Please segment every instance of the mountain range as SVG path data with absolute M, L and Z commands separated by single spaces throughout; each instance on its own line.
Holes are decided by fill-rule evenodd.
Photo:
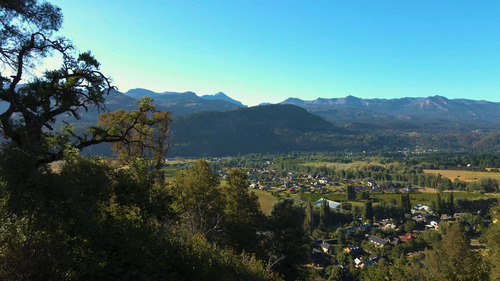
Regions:
M 457 149 L 476 149 L 484 151 L 500 151 L 500 103 L 462 99 L 449 99 L 439 96 L 422 98 L 380 99 L 363 99 L 351 96 L 331 99 L 320 98 L 310 101 L 290 98 L 278 104 L 263 105 L 248 107 L 222 93 L 200 97 L 193 92 L 168 92 L 158 93 L 144 89 L 135 89 L 122 93 L 114 90 L 106 98 L 105 103 L 108 111 L 120 109 L 131 110 L 137 108 L 136 100 L 146 96 L 152 97 L 157 105 L 157 109 L 172 112 L 173 121 L 171 125 L 172 143 L 171 156 L 218 156 L 245 153 L 262 152 L 364 150 L 371 151 L 381 149 L 394 151 L 410 147 L 420 147 Z M 82 117 L 79 121 L 66 117 L 57 120 L 75 123 L 76 128 L 83 128 L 97 122 L 99 112 L 93 109 L 82 113 Z M 109 146 L 103 145 L 88 150 L 95 154 L 109 154 Z
M 335 98 L 329 99 L 319 98 L 315 100 L 306 101 L 295 98 L 290 98 L 280 103 L 283 104 L 293 104 L 305 108 L 310 112 L 318 115 L 336 124 L 363 123 L 393 125 L 397 124 L 411 127 L 416 126 L 424 127 L 447 124 L 455 124 L 479 126 L 489 124 L 495 126 L 500 125 L 500 103 L 462 99 L 450 99 L 440 96 L 436 96 L 421 98 L 377 99 L 363 99 L 352 96 L 348 96 L 344 98 Z
M 136 99 L 136 100 L 145 97 L 149 97 L 153 98 L 156 104 L 164 110 L 171 111 L 174 116 L 185 115 L 198 112 L 207 111 L 226 111 L 241 107 L 247 107 L 247 106 L 233 99 L 221 92 L 213 95 L 207 95 L 199 96 L 195 93 L 190 91 L 186 92 L 167 92 L 157 93 L 150 90 L 140 88 L 136 88 L 123 93 L 123 95 Z M 115 93 L 116 96 L 119 93 Z
M 344 98 L 319 98 L 315 100 L 303 100 L 296 98 L 288 98 L 278 104 L 292 104 L 303 108 L 335 124 L 345 126 L 357 126 L 362 128 L 364 123 L 383 125 L 392 124 L 399 124 L 404 127 L 411 127 L 417 124 L 450 123 L 471 124 L 500 124 L 500 103 L 467 99 L 451 99 L 441 96 L 435 96 L 415 98 L 381 99 L 364 99 L 352 96 L 348 96 Z M 199 96 L 192 92 L 168 92 L 158 93 L 145 89 L 138 88 L 127 91 L 122 95 L 136 99 L 148 96 L 152 97 L 161 109 L 171 111 L 174 116 L 181 116 L 194 113 L 208 111 L 227 111 L 246 106 L 239 101 L 233 99 L 221 92 L 214 95 L 207 95 Z M 374 126 L 379 129 L 384 127 Z M 267 102 L 260 105 L 267 105 Z M 119 95 L 118 91 L 115 96 Z

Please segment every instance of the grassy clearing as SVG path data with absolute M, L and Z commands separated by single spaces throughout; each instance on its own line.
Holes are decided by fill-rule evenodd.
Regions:
M 479 172 L 473 171 L 451 170 L 432 170 L 426 169 L 425 168 L 424 173 L 436 174 L 440 174 L 444 177 L 446 177 L 453 181 L 456 177 L 462 181 L 470 182 L 471 181 L 477 181 L 481 179 L 482 178 L 493 178 L 499 180 L 500 180 L 500 173 L 498 172 Z
M 268 216 L 271 210 L 272 206 L 273 203 L 279 199 L 275 197 L 269 192 L 264 191 L 260 190 L 252 190 L 258 197 L 258 199 L 260 206 L 262 212 L 267 216 Z

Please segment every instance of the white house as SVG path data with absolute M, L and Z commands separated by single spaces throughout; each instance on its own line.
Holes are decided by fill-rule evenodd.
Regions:
M 316 205 L 321 205 L 324 199 L 325 200 L 326 200 L 331 210 L 332 209 L 338 209 L 336 210 L 340 209 L 340 204 L 341 203 L 337 202 L 327 199 L 322 198 L 320 199 L 313 204 Z

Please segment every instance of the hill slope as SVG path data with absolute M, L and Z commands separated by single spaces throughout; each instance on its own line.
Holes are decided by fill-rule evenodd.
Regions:
M 266 105 L 239 109 L 226 112 L 204 112 L 175 118 L 172 126 L 173 142 L 172 154 L 189 156 L 206 155 L 214 156 L 221 155 L 232 155 L 240 153 L 263 152 L 275 152 L 295 150 L 308 150 L 317 145 L 310 142 L 306 136 L 323 132 L 334 133 L 344 133 L 345 131 L 297 106 L 289 105 Z

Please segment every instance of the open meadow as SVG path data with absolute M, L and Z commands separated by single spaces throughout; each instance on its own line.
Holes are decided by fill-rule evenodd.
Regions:
M 453 181 L 453 180 L 457 178 L 462 181 L 468 182 L 473 181 L 477 181 L 483 178 L 492 178 L 500 181 L 500 172 L 479 172 L 475 171 L 453 170 L 439 170 L 423 169 L 424 173 L 435 174 L 440 174 L 444 177 L 446 177 Z

